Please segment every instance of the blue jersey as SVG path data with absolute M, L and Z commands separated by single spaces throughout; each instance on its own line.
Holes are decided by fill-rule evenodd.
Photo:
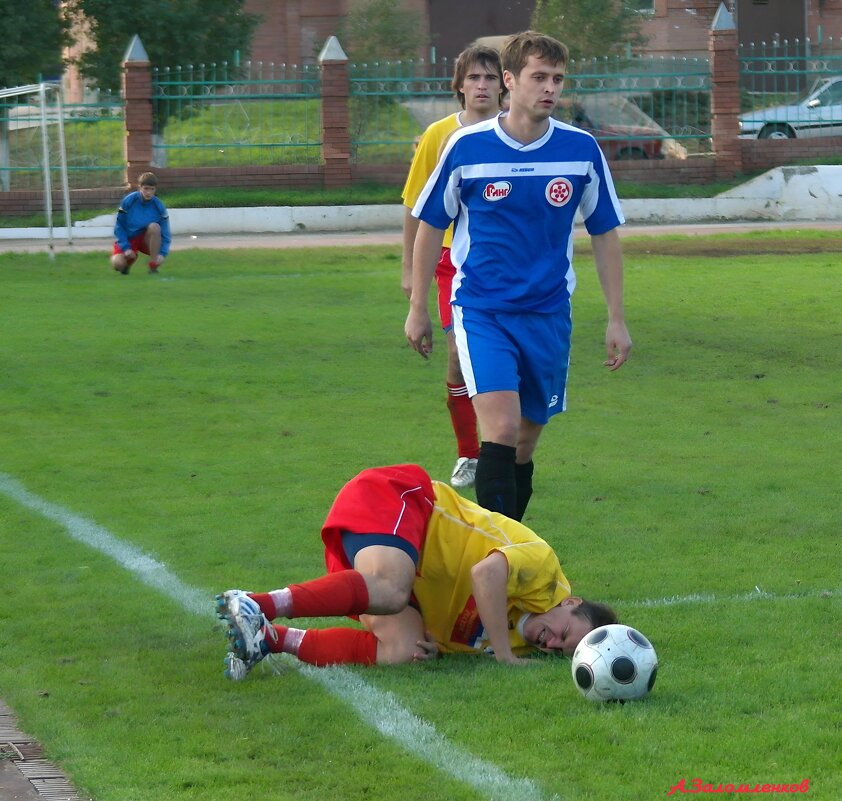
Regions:
M 411 213 L 433 227 L 444 229 L 455 219 L 451 258 L 457 270 L 450 301 L 456 305 L 494 311 L 529 311 L 553 313 L 564 309 L 575 287 L 575 274 L 572 267 L 574 218 L 579 209 L 590 235 L 603 234 L 625 222 L 605 158 L 592 135 L 550 118 L 547 134 L 526 146 L 510 137 L 500 126 L 500 116 L 455 132 Z
M 149 201 L 144 201 L 140 191 L 135 191 L 124 197 L 117 212 L 114 231 L 115 238 L 121 249 L 125 251 L 130 248 L 130 240 L 146 230 L 150 223 L 159 223 L 161 230 L 161 239 L 160 256 L 168 255 L 171 239 L 168 214 L 165 205 L 157 196 L 153 196 Z

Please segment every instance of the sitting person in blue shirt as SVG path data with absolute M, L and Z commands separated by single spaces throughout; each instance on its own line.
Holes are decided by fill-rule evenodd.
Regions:
M 149 255 L 149 273 L 155 273 L 163 262 L 169 251 L 171 240 L 168 213 L 164 203 L 156 196 L 157 188 L 157 178 L 152 172 L 146 172 L 141 175 L 138 182 L 138 190 L 127 195 L 123 198 L 117 213 L 114 230 L 115 242 L 111 259 L 112 266 L 117 272 L 126 275 L 137 258 L 139 251 Z

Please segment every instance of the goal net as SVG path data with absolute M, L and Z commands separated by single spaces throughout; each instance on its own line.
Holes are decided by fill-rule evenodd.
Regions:
M 54 166 L 51 162 L 51 154 L 57 154 L 58 163 L 56 167 L 60 175 L 67 242 L 72 244 L 72 228 L 66 151 L 64 131 L 64 114 L 61 85 L 57 83 L 41 83 L 0 90 L 0 191 L 10 191 L 12 171 L 26 169 L 40 171 L 43 183 L 44 209 L 47 223 L 50 254 L 52 259 L 54 239 L 52 174 Z M 40 129 L 40 153 L 22 157 L 11 144 L 13 138 L 12 133 L 25 128 Z M 18 163 L 21 158 L 35 163 L 23 164 Z

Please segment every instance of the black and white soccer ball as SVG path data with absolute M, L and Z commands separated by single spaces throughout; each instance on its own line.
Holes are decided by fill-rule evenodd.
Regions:
M 623 701 L 643 698 L 652 690 L 657 676 L 658 661 L 655 649 L 646 637 L 634 628 L 620 624 L 612 624 L 596 628 L 582 638 L 572 657 L 572 674 L 575 685 L 584 697 L 596 701 Z

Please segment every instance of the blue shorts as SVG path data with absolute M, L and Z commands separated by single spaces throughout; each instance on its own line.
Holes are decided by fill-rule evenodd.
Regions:
M 566 410 L 566 388 L 572 327 L 569 303 L 563 312 L 552 314 L 525 312 L 494 312 L 453 305 L 453 327 L 462 371 L 470 396 L 493 391 L 514 391 L 519 393 L 522 416 L 539 425 L 546 424 L 552 416 Z

